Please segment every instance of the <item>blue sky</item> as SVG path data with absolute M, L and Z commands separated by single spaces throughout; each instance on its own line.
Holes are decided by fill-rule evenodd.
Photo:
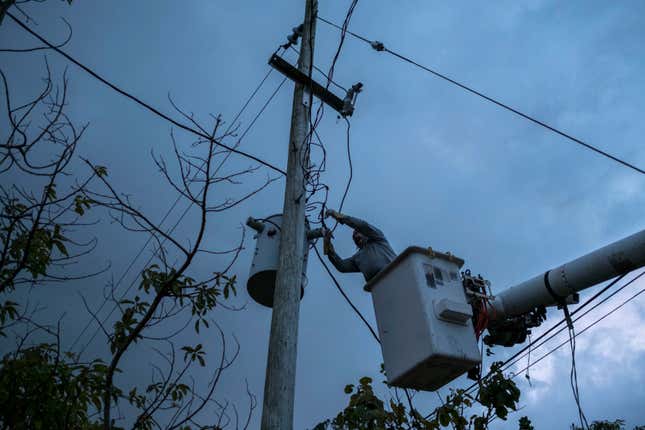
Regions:
M 354 176 L 345 211 L 380 226 L 397 252 L 412 244 L 450 251 L 466 260 L 466 267 L 490 279 L 495 292 L 645 227 L 643 177 L 424 72 L 349 37 L 336 67 L 335 80 L 346 87 L 360 80 L 365 85 L 352 120 L 351 136 Z M 612 3 L 599 1 L 447 2 L 366 0 L 358 3 L 350 29 L 499 99 L 641 167 L 645 166 L 642 137 L 645 133 L 645 62 L 641 46 L 645 36 L 645 3 L 634 1 Z M 166 95 L 205 121 L 212 112 L 230 120 L 267 71 L 267 58 L 303 18 L 303 1 L 270 1 L 139 2 L 49 2 L 31 7 L 37 30 L 51 40 L 63 39 L 66 29 L 59 17 L 66 17 L 75 31 L 65 50 L 118 85 L 167 112 L 173 112 Z M 341 298 L 314 257 L 309 260 L 307 290 L 301 306 L 294 428 L 306 428 L 336 414 L 346 403 L 342 388 L 365 374 L 378 379 L 382 351 Z M 171 154 L 170 126 L 105 87 L 52 53 L 46 56 L 59 76 L 68 65 L 71 83 L 70 116 L 78 121 L 91 123 L 79 153 L 107 166 L 113 181 L 131 194 L 142 208 L 161 218 L 176 196 L 166 188 L 149 154 Z M 645 356 L 645 303 L 641 297 L 579 338 L 577 361 L 582 404 L 589 419 L 625 418 L 629 425 L 645 424 L 645 374 L 641 364 Z M 108 278 L 118 278 L 145 240 L 104 221 L 96 230 L 102 245 L 87 264 L 97 266 L 110 262 L 112 269 L 105 279 L 31 294 L 49 307 L 45 315 L 55 316 L 66 310 L 64 342 L 71 343 L 89 317 L 82 309 L 78 292 L 98 307 Z M 251 301 L 241 287 L 238 304 L 249 302 L 244 311 L 216 315 L 228 334 L 239 338 L 242 353 L 222 383 L 218 396 L 244 405 L 245 378 L 261 403 L 271 312 Z M 570 357 L 565 347 L 531 369 L 532 388 L 519 376 L 523 409 L 497 428 L 516 428 L 519 416 L 528 415 L 538 428 L 564 428 L 578 417 L 568 381 Z M 286 166 L 292 84 L 283 87 L 242 143 L 242 148 L 278 166 Z M 282 179 L 254 198 L 213 220 L 208 242 L 216 249 L 226 249 L 236 242 L 246 216 L 262 217 L 282 210 Z M 331 187 L 329 205 L 339 203 L 348 175 L 344 123 L 328 112 L 319 129 L 329 155 L 323 181 Z M 19 97 L 31 95 L 42 68 L 42 55 L 1 54 L 0 63 Z M 319 22 L 315 59 L 321 69 L 328 68 L 339 38 L 337 30 Z M 361 275 L 339 275 L 339 281 L 371 322 L 374 318 L 370 297 L 362 291 Z M 32 46 L 34 41 L 7 19 L 0 28 L 0 45 Z M 244 128 L 282 79 L 273 73 L 240 120 Z M 146 376 L 150 351 L 143 344 L 128 355 L 125 366 Z M 320 16 L 341 22 L 349 1 L 320 1 Z M 233 270 L 245 285 L 254 245 L 248 234 L 245 249 Z M 338 230 L 335 247 L 342 256 L 353 252 L 350 230 Z M 598 311 L 598 315 L 645 286 L 639 281 Z M 196 276 L 207 273 L 221 261 L 201 258 L 193 269 Z M 416 406 L 429 409 L 439 402 L 433 393 L 419 393 Z M 238 189 L 242 192 L 262 182 L 269 172 L 264 170 Z M 101 356 L 108 349 L 99 337 L 88 350 Z M 180 236 L 192 232 L 190 215 L 177 231 Z M 230 168 L 249 166 L 249 161 L 235 157 Z M 191 136 L 177 132 L 179 144 L 190 145 Z M 496 349 L 496 358 L 510 355 L 515 349 Z M 553 311 L 542 331 L 561 317 Z M 462 378 L 449 386 L 455 388 L 468 384 Z M 209 353 L 219 350 L 214 336 Z M 260 425 L 258 409 L 252 427 Z M 170 215 L 176 220 L 183 206 Z

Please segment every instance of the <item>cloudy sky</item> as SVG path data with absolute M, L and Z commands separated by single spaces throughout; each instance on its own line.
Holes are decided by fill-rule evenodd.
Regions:
M 353 179 L 345 211 L 380 226 L 397 252 L 412 244 L 450 251 L 466 260 L 466 267 L 490 280 L 496 292 L 645 227 L 644 177 L 430 75 L 348 36 L 334 76 L 345 88 L 360 80 L 365 85 L 350 123 Z M 395 50 L 641 167 L 645 166 L 644 133 L 645 77 L 645 2 L 545 1 L 450 2 L 365 0 L 358 3 L 350 29 Z M 205 122 L 215 113 L 230 121 L 268 70 L 267 58 L 303 18 L 304 1 L 209 1 L 185 2 L 67 2 L 52 1 L 30 7 L 33 28 L 53 41 L 64 39 L 67 30 L 60 17 L 67 19 L 75 31 L 65 50 L 118 85 L 166 112 L 173 113 L 167 95 Z M 131 103 L 52 53 L 42 54 L 0 54 L 0 62 L 18 99 L 33 95 L 40 82 L 44 54 L 59 77 L 67 66 L 71 84 L 70 117 L 90 125 L 78 153 L 108 167 L 111 179 L 158 221 L 176 198 L 158 173 L 149 153 L 171 154 L 170 125 Z M 307 291 L 301 305 L 294 427 L 302 430 L 336 414 L 347 403 L 341 389 L 365 374 L 379 379 L 381 350 L 342 298 L 314 257 L 309 259 Z M 645 424 L 645 370 L 645 302 L 641 296 L 577 338 L 577 365 L 582 405 L 589 420 L 624 418 L 629 425 Z M 64 313 L 65 343 L 70 346 L 89 317 L 80 304 L 79 292 L 96 308 L 103 302 L 103 286 L 111 279 L 119 279 L 147 238 L 125 233 L 105 220 L 95 229 L 102 245 L 86 264 L 95 268 L 109 263 L 112 270 L 101 279 L 32 293 L 33 299 L 48 306 L 43 318 Z M 236 303 L 247 306 L 242 312 L 220 312 L 216 318 L 229 336 L 237 336 L 242 352 L 223 381 L 217 396 L 245 406 L 245 379 L 261 405 L 271 313 L 250 300 L 242 287 Z M 530 369 L 531 386 L 519 375 L 523 409 L 496 428 L 516 428 L 519 417 L 527 414 L 538 428 L 565 428 L 578 417 L 568 380 L 571 353 L 565 346 Z M 277 166 L 285 166 L 293 84 L 285 84 L 242 142 L 242 148 Z M 207 242 L 214 249 L 227 249 L 237 242 L 246 216 L 262 217 L 281 211 L 284 180 L 279 180 L 253 199 L 213 219 Z M 328 111 L 318 130 L 327 150 L 327 169 L 321 180 L 330 186 L 329 206 L 338 205 L 349 174 L 345 142 L 346 124 Z M 319 22 L 314 61 L 327 70 L 340 37 L 336 30 Z M 339 279 L 354 302 L 374 324 L 371 298 L 362 291 L 361 275 L 340 275 Z M 280 83 L 282 78 L 273 72 L 239 121 L 245 128 Z M 0 46 L 33 46 L 35 41 L 7 19 L 0 28 Z M 645 287 L 639 280 L 579 322 L 579 330 Z M 151 350 L 142 344 L 128 354 L 124 368 L 146 375 Z M 349 1 L 320 1 L 320 16 L 341 23 Z M 248 234 L 244 251 L 233 269 L 243 286 L 246 282 L 254 244 Z M 215 271 L 223 262 L 214 257 L 199 259 L 191 273 L 197 277 Z M 340 255 L 352 254 L 351 231 L 339 229 L 335 237 Z M 419 393 L 414 401 L 419 409 L 430 410 L 439 403 L 434 393 Z M 253 188 L 274 172 L 263 169 L 235 191 L 240 194 Z M 197 221 L 191 212 L 177 230 L 178 237 L 189 237 Z M 88 349 L 88 354 L 106 355 L 106 343 L 99 335 Z M 532 361 L 564 340 L 558 337 L 542 349 L 531 352 Z M 253 165 L 240 157 L 231 160 L 231 169 Z M 189 147 L 192 137 L 177 131 L 178 144 Z M 170 214 L 167 227 L 181 216 L 185 203 Z M 214 332 L 207 350 L 214 355 L 220 349 Z M 505 357 L 517 349 L 496 349 L 495 359 Z M 463 377 L 450 384 L 451 389 L 470 385 Z M 540 333 L 561 317 L 552 312 Z M 135 266 L 140 268 L 151 253 L 147 249 Z M 122 289 L 134 280 L 134 271 L 125 276 Z M 261 411 L 257 409 L 251 427 L 258 427 Z M 583 300 L 595 290 L 582 293 Z

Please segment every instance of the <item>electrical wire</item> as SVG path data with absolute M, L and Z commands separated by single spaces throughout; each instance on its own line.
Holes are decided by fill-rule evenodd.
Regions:
M 639 291 L 608 312 L 604 314 L 599 318 L 594 321 L 588 325 L 580 331 L 576 333 L 576 337 L 581 335 L 594 326 L 623 307 L 625 305 L 633 300 L 645 292 L 645 287 Z M 514 378 L 519 374 L 527 370 L 527 368 L 535 365 L 550 355 L 569 342 L 569 340 L 566 340 L 553 348 L 548 352 L 541 356 L 536 360 L 531 363 L 531 364 L 512 376 Z
M 573 136 L 530 115 L 526 114 L 515 108 L 481 92 L 472 88 L 415 61 L 410 58 L 389 49 L 380 42 L 371 40 L 345 29 L 344 32 L 368 44 L 378 51 L 386 52 L 395 57 L 401 60 L 417 67 L 464 90 L 480 97 L 533 123 L 543 127 L 577 144 L 602 156 L 612 160 L 620 164 L 641 174 L 645 174 L 644 170 L 622 159 L 583 141 Z M 321 17 L 318 17 L 319 20 L 335 28 L 342 30 L 342 27 L 332 22 Z
M 312 170 L 308 159 L 302 166 L 305 171 L 305 176 L 307 183 L 307 201 L 310 202 L 319 191 L 324 191 L 324 199 L 313 203 L 311 207 L 320 207 L 317 220 L 309 220 L 311 224 L 319 224 L 326 227 L 324 222 L 328 199 L 328 187 L 320 182 L 320 177 L 326 164 L 326 152 L 323 147 L 323 158 L 321 162 L 316 164 L 317 168 Z M 333 77 L 336 65 L 343 47 L 346 36 L 346 32 L 358 2 L 358 0 L 353 0 L 348 8 L 344 19 L 339 42 L 327 73 L 321 72 L 327 79 L 325 87 L 327 91 L 332 83 L 341 87 L 333 81 Z M 325 106 L 322 102 L 317 109 L 315 117 L 313 121 L 310 120 L 310 130 L 307 137 L 317 134 L 316 130 L 324 115 L 324 110 Z M 311 140 L 310 138 L 307 153 L 311 153 Z M 321 148 L 323 145 L 319 138 L 319 140 Z M 345 195 L 347 194 L 347 189 Z
M 513 362 L 513 364 L 525 356 L 523 353 L 533 346 L 533 344 L 547 337 L 552 332 L 563 324 L 566 324 L 566 318 L 563 318 L 538 337 L 530 344 L 522 348 L 503 362 L 500 368 L 502 371 L 507 370 L 509 363 Z M 613 280 L 581 305 L 571 312 L 571 316 L 575 315 L 626 276 L 628 274 L 622 274 Z M 486 375 L 482 376 L 480 381 L 475 382 L 463 390 L 465 394 L 472 394 L 482 381 L 490 377 L 493 374 L 489 371 Z M 624 288 L 632 283 L 636 279 L 643 274 L 632 280 L 622 287 L 620 288 Z M 427 419 L 434 414 L 436 415 L 436 411 L 426 416 Z
M 570 344 L 576 337 L 581 335 L 600 322 L 620 309 L 628 303 L 635 299 L 643 293 L 645 292 L 645 287 L 639 291 L 610 310 L 578 332 L 574 334 L 573 338 L 570 337 L 550 350 L 528 365 L 516 373 L 512 373 L 511 379 L 513 379 L 524 372 L 528 372 L 530 368 L 549 356 L 565 345 Z M 580 419 L 584 419 L 583 428 L 590 428 L 583 414 Z M 631 280 L 628 284 L 630 284 L 642 276 L 645 272 L 643 272 L 635 278 Z M 577 397 L 576 402 L 579 408 L 579 400 Z M 581 412 L 580 408 L 579 413 Z
M 310 117 L 310 131 L 309 135 L 315 134 L 319 141 L 320 146 L 323 152 L 323 159 L 320 164 L 318 169 L 312 176 L 311 172 L 306 172 L 305 178 L 314 178 L 312 191 L 309 197 L 310 199 L 318 190 L 323 189 L 325 193 L 325 199 L 320 203 L 321 207 L 319 215 L 319 223 L 325 226 L 324 219 L 324 214 L 327 203 L 329 187 L 323 184 L 318 183 L 321 172 L 323 171 L 326 163 L 326 152 L 323 144 L 316 130 L 324 111 L 324 103 L 321 103 L 316 114 L 316 118 L 312 124 Z M 333 81 L 333 75 L 335 66 L 343 46 L 345 38 L 345 34 L 358 0 L 353 0 L 346 14 L 341 32 L 341 36 L 339 44 L 327 74 L 318 69 L 327 79 L 326 88 L 327 90 L 332 82 L 337 86 L 346 91 L 345 89 Z M 335 286 L 350 306 L 368 328 L 373 337 L 379 344 L 381 343 L 375 331 L 355 305 L 352 302 L 346 294 L 322 258 L 314 242 L 311 247 L 314 249 L 319 260 L 331 278 Z M 351 155 L 350 132 L 351 124 L 347 118 L 345 118 L 347 129 L 346 133 L 347 139 L 346 143 L 349 168 L 349 177 L 339 207 L 339 211 L 341 211 L 349 191 L 353 175 L 353 169 Z M 408 389 L 404 389 L 405 394 L 410 408 L 410 413 L 416 410 L 412 402 L 412 398 Z M 333 229 L 339 224 L 337 222 Z M 311 139 L 308 144 L 311 146 Z M 307 152 L 309 155 L 310 147 Z
M 288 78 L 284 78 L 269 97 L 238 139 L 236 146 L 239 145 L 242 140 L 253 126 L 285 83 Z M 238 113 L 233 121 L 229 125 L 225 134 L 230 131 L 238 119 L 247 107 L 250 102 L 255 96 L 270 74 L 272 70 L 271 68 L 256 88 Z M 194 203 L 191 201 L 179 218 L 169 231 L 168 234 L 172 234 L 187 214 L 192 207 Z M 100 326 L 99 324 L 90 339 L 83 347 L 79 353 L 81 355 L 91 343 L 100 331 Z M 137 277 L 130 284 L 126 290 L 121 296 L 122 299 L 133 287 L 136 283 Z M 104 318 L 103 323 L 105 323 L 118 307 L 116 303 L 108 315 Z M 156 255 L 153 253 L 143 267 L 147 267 L 152 261 Z M 137 255 L 137 258 L 149 243 L 151 238 L 149 239 Z M 181 197 L 180 195 L 173 204 L 173 208 L 181 198 Z M 227 160 L 229 153 L 225 159 L 220 163 L 220 167 Z M 103 308 L 108 299 L 106 298 L 99 310 Z M 74 342 L 74 346 L 82 335 L 82 332 Z M 166 213 L 169 214 L 172 210 L 172 208 Z M 162 245 L 167 241 L 164 238 Z M 90 319 L 88 325 L 94 320 Z M 196 172 L 195 178 L 198 174 Z M 86 327 L 83 332 L 88 328 Z
M 573 324 L 568 325 L 568 333 L 571 356 L 570 385 L 571 386 L 574 398 L 577 408 L 581 427 L 588 430 L 589 426 L 581 405 L 578 380 L 577 375 L 577 369 L 575 356 L 576 354 L 576 344 L 575 339 L 576 335 L 574 329 Z
M 583 146 L 615 161 L 640 173 L 645 173 L 644 171 L 593 146 L 588 144 L 545 123 L 527 115 L 511 107 L 466 86 L 448 77 L 417 63 L 412 60 L 397 53 L 384 48 L 382 49 L 398 58 L 423 69 L 493 103 L 550 130 Z M 579 396 L 579 392 L 577 389 L 577 374 L 575 364 L 575 333 L 571 331 L 570 339 L 572 347 L 572 359 L 571 382 L 582 423 L 583 420 L 586 424 L 586 418 L 580 407 Z M 343 34 L 348 33 L 372 45 L 372 41 L 357 35 L 322 18 L 317 17 L 322 21 L 332 25 L 342 30 Z M 623 275 L 610 284 L 598 294 L 593 297 L 578 308 L 577 307 L 576 312 L 585 306 L 621 279 Z M 340 287 L 337 281 L 333 279 L 336 286 L 346 299 L 349 300 Z M 316 248 L 317 257 L 324 263 Z M 551 328 L 556 327 L 565 321 L 565 319 Z M 368 326 L 376 338 L 375 334 L 368 323 Z M 326 269 L 331 276 L 331 273 L 325 264 Z M 360 313 L 358 313 L 361 318 L 367 324 Z M 475 384 L 466 390 L 470 390 Z M 348 156 L 349 154 L 349 144 L 348 146 Z M 350 168 L 351 166 L 351 156 L 350 158 Z M 350 173 L 350 183 L 351 181 L 351 171 Z M 342 201 L 344 203 L 345 194 Z M 531 343 L 528 348 L 533 344 Z
M 246 101 L 230 123 L 225 134 L 229 132 L 242 114 L 273 71 L 273 68 L 269 68 L 269 70 L 247 99 Z M 121 283 L 152 240 L 152 236 L 149 236 L 144 244 L 135 256 L 131 259 L 129 264 L 114 286 L 115 290 Z M 162 226 L 170 214 L 176 207 L 183 197 L 180 195 L 173 202 L 160 221 L 159 226 Z M 75 339 L 70 348 L 72 351 L 76 345 L 94 320 L 90 319 L 83 329 Z M 97 314 L 101 312 L 107 302 L 107 297 L 95 312 Z M 144 265 L 146 266 L 150 263 L 151 259 Z M 129 291 L 132 285 L 131 284 L 126 293 Z M 193 178 L 193 180 L 196 178 L 198 173 Z M 171 231 L 172 232 L 176 225 L 175 225 Z M 240 140 L 244 137 L 242 136 Z
M 224 144 L 205 133 L 179 122 L 168 115 L 137 97 L 125 91 L 101 76 L 99 74 L 75 59 L 58 47 L 52 44 L 30 28 L 9 12 L 5 12 L 13 21 L 26 31 L 46 45 L 51 49 L 58 53 L 97 80 L 123 96 L 129 99 L 145 109 L 179 128 L 194 134 L 227 150 L 257 162 L 283 175 L 287 175 L 285 171 L 265 161 L 254 155 L 234 148 Z
M 363 322 L 370 332 L 373 338 L 381 345 L 381 342 L 376 332 L 360 311 L 358 309 L 349 298 L 342 288 L 337 280 L 327 265 L 324 261 L 317 248 L 314 246 L 313 248 L 320 262 L 332 280 L 337 289 L 346 301 Z
M 570 313 L 572 317 L 582 310 L 592 302 L 626 276 L 626 273 L 616 278 L 586 301 Z M 547 331 L 536 338 L 535 342 L 539 341 L 547 336 L 561 325 L 566 324 L 566 318 L 563 318 L 547 330 Z M 502 363 L 502 367 L 505 367 L 510 362 L 515 359 L 529 349 L 528 344 Z M 470 391 L 479 384 L 475 382 L 465 390 Z M 488 378 L 491 374 L 490 372 L 481 379 Z
M 516 376 L 525 372 L 559 348 L 568 343 L 571 347 L 572 363 L 570 374 L 570 382 L 574 396 L 582 428 L 589 428 L 588 423 L 580 404 L 580 400 L 577 377 L 577 372 L 575 358 L 575 340 L 577 336 L 583 333 L 588 329 L 645 291 L 645 288 L 617 307 L 594 322 L 578 333 L 568 326 L 559 330 L 534 347 L 539 347 L 555 337 L 564 330 L 568 328 L 569 338 L 557 346 L 552 350 L 538 359 L 529 364 L 517 373 L 513 372 L 511 378 L 515 378 Z M 590 312 L 610 299 L 640 278 L 645 274 L 645 270 L 638 275 L 626 283 L 579 316 L 571 322 L 578 321 Z M 618 278 L 570 314 L 573 315 L 583 306 L 596 299 L 601 294 L 625 276 L 626 274 Z M 509 363 L 514 358 L 505 361 L 502 366 L 501 370 L 505 371 L 518 362 L 527 354 L 524 355 Z M 534 345 L 532 342 L 526 347 L 530 348 Z M 562 319 L 556 326 L 567 320 Z M 465 391 L 471 391 L 472 386 Z M 551 331 L 555 327 L 552 327 L 547 333 Z
M 580 405 L 579 392 L 577 381 L 577 371 L 575 363 L 575 343 L 576 333 L 569 330 L 569 339 L 558 346 L 556 349 L 568 343 L 570 344 L 572 353 L 572 366 L 570 376 L 570 382 L 574 395 L 574 399 L 577 406 L 582 428 L 589 428 L 588 423 Z M 607 296 L 572 321 L 576 322 L 581 319 L 589 313 L 609 300 L 643 276 L 645 272 L 641 273 Z M 565 330 L 569 328 L 567 325 L 551 335 L 536 345 L 534 345 L 535 341 L 528 344 L 529 352 L 531 347 L 538 348 L 546 343 Z M 523 354 L 513 361 L 505 363 L 501 371 L 506 371 L 528 354 Z M 543 357 L 531 363 L 527 364 L 528 365 L 517 374 L 527 371 L 530 367 L 540 361 Z M 620 278 L 606 287 L 594 296 L 593 299 L 598 297 L 616 282 L 622 278 Z
M 352 309 L 359 317 L 363 322 L 370 332 L 372 336 L 380 346 L 382 344 L 376 332 L 363 315 L 353 303 L 344 291 L 335 277 L 329 268 L 320 254 L 317 248 L 314 245 L 313 248 L 320 262 L 332 280 L 337 289 Z M 409 392 L 408 388 L 403 388 L 410 408 L 410 412 L 416 411 L 412 401 L 412 397 Z
M 351 146 L 350 135 L 351 123 L 346 117 L 345 119 L 347 127 L 346 136 L 346 146 L 347 154 L 349 169 L 349 175 L 347 183 L 342 197 L 339 205 L 338 212 L 342 213 L 343 207 L 351 185 L 353 177 L 353 167 L 351 153 Z M 339 224 L 337 220 L 332 230 L 333 232 Z
M 645 274 L 645 271 L 624 284 L 620 287 L 578 316 L 572 322 L 577 322 L 589 313 L 615 296 L 633 283 Z M 536 341 L 530 343 L 527 347 L 538 348 L 542 346 L 567 328 L 563 327 L 550 336 L 538 343 L 536 342 L 544 337 L 540 336 Z M 504 370 L 508 370 L 522 359 L 526 354 L 518 356 L 514 360 L 513 358 L 509 359 L 507 363 L 504 364 Z M 594 296 L 594 300 L 607 290 L 619 280 L 623 278 L 619 278 L 611 284 L 607 286 Z M 550 329 L 549 332 L 557 326 L 561 325 L 562 321 Z M 572 316 L 576 313 L 574 312 Z

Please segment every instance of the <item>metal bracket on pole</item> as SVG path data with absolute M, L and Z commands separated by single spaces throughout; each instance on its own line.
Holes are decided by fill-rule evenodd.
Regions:
M 347 93 L 343 100 L 324 87 L 312 79 L 282 58 L 276 54 L 270 57 L 268 64 L 290 79 L 305 86 L 307 90 L 312 92 L 315 96 L 335 110 L 344 117 L 351 116 L 354 110 L 353 104 L 356 96 L 362 89 L 362 83 L 355 84 Z

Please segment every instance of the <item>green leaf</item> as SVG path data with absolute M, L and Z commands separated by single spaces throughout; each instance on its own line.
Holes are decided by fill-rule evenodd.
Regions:
M 75 196 L 74 201 L 74 211 L 78 214 L 82 216 L 85 212 L 85 209 L 89 209 L 91 206 L 91 200 L 83 195 L 80 194 Z
M 64 244 L 60 241 L 54 241 L 53 243 L 56 247 L 60 253 L 67 257 L 68 256 L 69 256 L 68 252 Z
M 440 411 L 438 415 L 438 419 L 440 423 L 443 427 L 447 427 L 448 426 L 450 422 L 450 418 L 448 414 L 444 411 Z
M 367 385 L 371 384 L 372 380 L 372 378 L 365 376 L 360 379 L 359 382 L 362 385 Z

